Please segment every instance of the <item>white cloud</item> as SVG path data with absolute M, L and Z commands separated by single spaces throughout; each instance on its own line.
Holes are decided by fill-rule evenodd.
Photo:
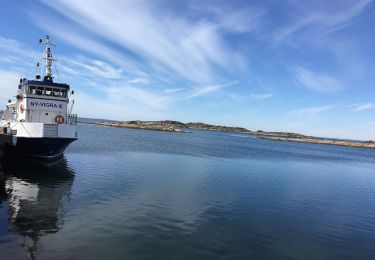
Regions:
M 234 81 L 226 84 L 216 85 L 209 85 L 194 89 L 187 95 L 188 100 L 189 99 L 200 96 L 217 91 L 221 89 L 226 87 L 231 86 L 238 84 L 238 81 Z
M 108 102 L 108 100 L 98 97 L 90 95 L 86 93 L 76 93 L 75 96 L 76 101 L 73 113 L 77 113 L 81 117 L 97 118 L 119 120 L 158 120 L 168 118 L 168 114 L 166 114 L 161 110 L 157 109 L 147 106 L 143 106 L 138 103 L 130 102 L 128 103 L 123 100 L 119 100 Z M 99 109 L 92 109 L 97 108 Z
M 323 74 L 316 73 L 301 67 L 298 67 L 295 71 L 295 76 L 298 82 L 304 86 L 305 87 L 312 90 L 323 93 L 329 93 L 337 91 L 343 88 L 343 87 L 339 81 L 338 81 L 334 78 L 330 76 Z
M 274 33 L 273 37 L 275 44 L 280 43 L 300 32 L 309 34 L 302 34 L 305 39 L 307 35 L 314 37 L 321 35 L 325 35 L 339 30 L 347 26 L 349 26 L 351 21 L 365 10 L 373 0 L 357 0 L 346 2 L 341 5 L 337 2 L 324 2 L 324 4 L 320 5 L 314 2 L 313 6 L 303 3 L 301 7 L 300 3 L 295 4 L 296 10 L 298 13 L 297 19 L 282 27 Z
M 43 2 L 70 19 L 91 33 L 100 35 L 110 42 L 122 47 L 147 61 L 150 66 L 167 68 L 179 76 L 200 84 L 210 83 L 219 76 L 214 73 L 215 65 L 228 70 L 236 70 L 237 64 L 233 58 L 239 55 L 235 50 L 229 48 L 223 39 L 220 26 L 212 22 L 201 20 L 192 21 L 177 15 L 169 13 L 152 1 L 91 1 L 91 2 L 67 0 L 65 1 Z M 77 39 L 80 32 L 69 29 L 62 25 L 57 27 L 53 25 L 59 23 L 56 17 L 44 18 L 39 16 L 33 18 L 34 22 L 59 34 L 63 31 L 74 35 L 72 43 L 82 45 Z
M 151 82 L 147 79 L 145 78 L 135 78 L 131 80 L 128 80 L 128 83 L 135 84 L 147 84 Z
M 288 112 L 288 114 L 296 115 L 301 116 L 313 116 L 318 115 L 329 110 L 334 106 L 330 105 L 326 105 L 324 106 L 310 107 L 306 108 L 302 108 Z
M 164 92 L 170 94 L 168 93 L 173 93 L 180 92 L 184 90 L 184 88 L 171 88 L 169 89 L 165 89 Z
M 114 67 L 108 63 L 99 60 L 86 58 L 87 57 L 80 57 L 78 58 L 70 59 L 64 58 L 64 66 L 70 66 L 70 69 L 77 72 L 82 75 L 94 77 L 113 79 L 122 79 L 122 70 Z
M 353 112 L 357 112 L 365 110 L 375 109 L 375 104 L 370 102 L 366 103 L 358 104 L 352 106 L 352 110 Z
M 361 43 L 362 39 L 358 38 L 352 39 L 354 38 L 343 37 L 339 39 L 335 38 L 337 39 L 327 41 L 326 45 L 330 49 L 337 60 L 339 62 L 339 66 L 343 69 L 346 77 L 351 76 L 356 80 L 360 80 L 364 78 L 370 72 L 371 68 L 371 61 L 368 56 L 367 52 L 363 49 L 363 45 Z
M 40 53 L 38 53 L 22 43 L 16 40 L 0 37 L 0 59 L 1 63 L 6 64 L 7 69 L 15 71 L 19 71 L 19 73 L 34 73 L 36 64 L 38 60 L 37 58 L 42 58 L 42 49 L 40 49 Z M 34 77 L 34 75 L 23 74 L 23 76 L 30 76 Z M 37 42 L 35 42 L 35 46 L 37 46 Z
M 250 94 L 250 97 L 254 99 L 261 100 L 268 99 L 272 97 L 274 95 L 271 93 L 262 93 L 260 94 Z
M 120 86 L 110 86 L 102 90 L 106 95 L 110 102 L 118 102 L 124 104 L 128 104 L 126 103 L 132 104 L 136 107 L 146 107 L 160 109 L 164 109 L 168 106 L 168 101 L 167 97 L 157 95 L 139 88 L 134 87 L 126 85 Z
M 258 29 L 260 26 L 260 18 L 264 15 L 263 11 L 259 10 L 255 10 L 253 9 L 249 10 L 245 9 L 246 10 L 240 10 L 235 12 L 227 13 L 223 13 L 222 16 L 222 26 L 228 30 L 229 31 L 234 31 L 242 33 L 247 32 Z
M 84 52 L 88 52 L 98 57 L 104 58 L 108 62 L 112 64 L 116 64 L 121 67 L 122 71 L 126 71 L 127 76 L 137 77 L 145 74 L 142 70 L 142 66 L 138 63 L 131 60 L 121 53 L 97 41 L 97 39 L 93 40 L 86 36 L 82 31 L 78 31 L 78 26 L 74 25 L 68 24 L 68 20 L 64 20 L 64 22 L 55 19 L 47 14 L 42 18 L 34 12 L 28 12 L 29 16 L 34 23 L 45 31 L 50 32 L 54 32 L 51 39 L 59 39 L 77 48 L 82 50 Z M 68 58 L 73 59 L 73 56 Z M 58 44 L 56 49 L 58 51 Z M 62 59 L 60 57 L 58 61 Z
M 262 27 L 264 21 L 265 10 L 258 7 L 252 6 L 246 5 L 248 6 L 235 9 L 229 5 L 219 5 L 214 1 L 212 5 L 208 2 L 201 2 L 200 6 L 195 5 L 193 8 L 197 11 L 202 13 L 206 13 L 205 17 L 211 17 L 212 21 L 219 26 L 224 30 L 231 32 L 241 33 L 245 33 L 258 30 Z
M 315 22 L 315 17 L 313 16 L 307 16 L 309 17 L 305 17 L 298 21 L 295 21 L 289 25 L 283 27 L 279 30 L 274 33 L 273 38 L 274 43 L 279 43 L 283 41 L 291 35 L 296 32 L 303 28 L 305 26 L 312 23 L 314 20 Z
M 16 40 L 0 37 L 0 52 L 7 55 L 7 54 L 12 56 L 14 57 L 19 56 L 31 59 L 35 54 L 35 52 L 33 52 L 23 44 Z
M 18 88 L 17 87 L 19 82 L 20 76 L 20 74 L 13 71 L 7 71 L 0 69 L 0 76 L 1 80 L 0 89 L 0 109 L 2 110 L 9 99 L 10 99 L 14 100 L 16 95 L 17 95 Z
M 69 57 L 56 55 L 57 49 L 51 50 L 56 58 L 57 56 L 56 66 L 53 66 L 53 70 L 54 76 L 58 76 L 55 69 L 56 67 L 60 74 L 68 74 L 76 76 L 80 76 L 81 79 L 86 78 L 94 78 L 98 80 L 109 79 L 121 79 L 123 76 L 123 70 L 107 62 L 97 59 L 93 59 L 82 55 Z M 7 56 L 2 56 L 0 59 L 10 64 L 9 66 L 14 69 L 19 69 L 20 73 L 24 73 L 25 76 L 33 77 L 35 72 L 40 73 L 44 65 L 42 59 L 44 48 L 39 46 L 40 51 L 37 52 L 20 42 L 12 39 L 0 38 L 0 55 L 3 51 Z M 41 63 L 38 70 L 35 66 L 37 62 Z

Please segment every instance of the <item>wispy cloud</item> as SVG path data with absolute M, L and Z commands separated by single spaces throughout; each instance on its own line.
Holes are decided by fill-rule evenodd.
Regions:
M 288 114 L 302 116 L 313 116 L 318 115 L 329 110 L 334 106 L 331 105 L 327 105 L 323 106 L 318 106 L 314 107 L 302 108 L 290 111 Z
M 320 5 L 314 3 L 314 8 L 307 4 L 308 10 L 304 11 L 298 4 L 294 4 L 300 8 L 294 10 L 300 14 L 297 19 L 282 27 L 274 33 L 273 38 L 275 43 L 280 43 L 298 33 L 303 34 L 306 39 L 306 32 L 312 36 L 326 35 L 326 34 L 334 32 L 348 26 L 352 20 L 364 11 L 370 4 L 373 0 L 357 0 L 355 1 L 344 2 L 341 4 L 334 2 L 323 2 L 325 3 Z
M 209 85 L 194 89 L 187 95 L 187 99 L 189 99 L 200 96 L 217 91 L 221 89 L 226 87 L 231 86 L 238 84 L 238 81 L 234 81 L 226 84 L 216 85 Z
M 367 73 L 371 73 L 370 71 L 372 67 L 371 62 L 366 51 L 363 48 L 360 43 L 362 41 L 360 38 L 356 38 L 340 37 L 340 39 L 336 39 L 327 41 L 326 45 L 331 51 L 338 62 L 338 67 L 341 67 L 344 71 L 346 77 L 350 76 L 357 80 L 363 79 Z
M 15 55 L 19 55 L 19 56 L 32 58 L 35 54 L 35 52 L 31 52 L 31 50 L 25 46 L 25 45 L 18 41 L 13 39 L 3 38 L 5 37 L 0 37 L 0 52 L 6 54 Z
M 17 40 L 0 37 L 0 61 L 3 63 L 8 63 L 7 68 L 10 69 L 19 70 L 20 73 L 25 71 L 26 69 L 35 71 L 34 70 L 36 62 L 37 52 Z
M 149 80 L 145 78 L 135 78 L 127 81 L 129 82 L 127 83 L 134 84 L 146 84 L 150 83 L 150 80 Z
M 0 69 L 0 76 L 1 80 L 0 89 L 0 104 L 4 104 L 8 99 L 13 99 L 13 101 L 16 94 L 17 85 L 19 82 L 20 74 L 16 72 L 7 70 L 4 70 Z
M 75 112 L 84 117 L 98 118 L 120 120 L 132 120 L 136 119 L 143 120 L 158 120 L 168 118 L 169 113 L 165 113 L 165 110 L 161 109 L 155 109 L 155 107 L 142 105 L 137 102 L 124 102 L 124 99 L 114 100 L 112 102 L 108 102 L 105 98 L 101 97 L 94 96 L 89 93 L 83 93 L 79 92 L 75 95 L 76 100 L 80 100 L 76 104 L 74 108 Z M 99 109 L 91 109 L 94 107 Z M 90 103 L 90 106 L 86 105 Z M 103 93 L 106 95 L 108 93 Z
M 125 70 L 128 77 L 138 77 L 145 74 L 143 67 L 139 62 L 130 59 L 120 51 L 114 49 L 97 40 L 99 38 L 92 39 L 86 35 L 83 31 L 78 29 L 80 27 L 76 25 L 73 25 L 66 20 L 62 21 L 55 18 L 49 14 L 42 18 L 29 10 L 26 12 L 34 23 L 43 30 L 49 32 L 55 32 L 52 36 L 57 38 L 64 42 L 77 48 L 84 52 L 106 60 L 112 64 L 116 64 L 121 67 L 124 72 Z
M 274 95 L 271 93 L 261 93 L 259 94 L 250 94 L 250 97 L 254 99 L 261 100 L 268 99 L 272 97 Z
M 301 67 L 299 67 L 295 69 L 295 76 L 298 82 L 304 86 L 305 87 L 312 90 L 323 93 L 329 93 L 337 91 L 343 88 L 342 84 L 339 81 L 332 77 L 327 75 L 318 73 Z
M 170 93 L 174 93 L 179 92 L 184 90 L 184 88 L 168 88 L 170 89 L 165 89 L 164 92 L 169 94 Z
M 81 76 L 81 78 L 96 78 L 97 80 L 108 79 L 119 79 L 123 77 L 122 70 L 107 62 L 98 59 L 94 59 L 81 55 L 77 56 L 73 56 L 69 57 L 65 56 L 59 56 L 53 68 L 55 76 L 57 76 L 56 69 L 59 73 L 77 76 Z M 16 65 L 20 73 L 26 73 L 24 76 L 35 77 L 34 73 L 40 73 L 43 66 L 43 61 L 42 59 L 44 47 L 40 45 L 37 52 L 32 48 L 14 39 L 0 38 L 0 52 L 1 56 L 0 60 L 9 63 L 13 69 Z M 38 68 L 35 66 L 38 61 L 42 65 Z M 35 47 L 37 47 L 37 42 L 35 42 Z M 53 49 L 53 53 L 57 52 Z
M 158 95 L 148 91 L 138 88 L 127 85 L 120 85 L 116 86 L 110 86 L 102 90 L 106 94 L 108 99 L 114 102 L 118 102 L 124 104 L 129 103 L 139 107 L 148 107 L 152 108 L 163 109 L 167 107 L 168 101 L 167 97 Z
M 231 32 L 246 33 L 259 30 L 263 25 L 266 11 L 258 6 L 258 7 L 248 5 L 241 8 L 234 8 L 229 5 L 219 5 L 215 2 L 210 3 L 208 2 L 201 2 L 200 4 L 194 3 L 196 4 L 191 5 L 193 9 L 202 13 L 207 17 L 211 17 L 212 21 L 216 24 L 222 29 Z
M 375 109 L 375 104 L 370 102 L 366 102 L 368 103 L 356 104 L 352 106 L 352 110 L 353 112 L 357 112 L 366 110 Z
M 86 77 L 88 72 L 91 76 L 96 77 L 103 79 L 103 78 L 112 79 L 120 79 L 123 77 L 122 74 L 122 70 L 114 67 L 114 66 L 106 62 L 95 59 L 90 59 L 82 56 L 74 59 L 70 59 L 64 58 L 65 62 L 64 66 L 70 66 L 70 69 L 73 70 L 77 69 L 76 71 L 80 73 L 86 73 Z
M 240 55 L 225 43 L 220 26 L 211 21 L 201 19 L 195 20 L 184 19 L 184 17 L 170 13 L 155 3 L 150 1 L 110 1 L 105 2 L 100 1 L 90 2 L 68 0 L 64 1 L 56 1 L 52 4 L 48 1 L 41 1 L 76 23 L 87 31 L 86 35 L 98 34 L 108 41 L 129 51 L 140 57 L 151 66 L 166 68 L 180 76 L 197 83 L 210 83 L 220 75 L 215 75 L 214 68 L 218 66 L 227 70 L 232 70 L 238 67 L 233 57 Z M 59 24 L 56 17 L 49 17 L 47 22 L 40 17 L 33 17 L 34 22 L 48 27 L 56 32 L 57 28 L 50 25 L 54 22 Z M 60 25 L 59 30 L 71 32 L 80 35 L 79 31 L 75 32 Z

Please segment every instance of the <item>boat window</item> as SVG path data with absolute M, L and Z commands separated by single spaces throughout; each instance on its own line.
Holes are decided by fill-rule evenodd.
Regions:
M 66 97 L 66 90 L 61 90 L 60 93 L 61 98 L 62 97 Z
M 45 89 L 41 87 L 37 87 L 36 92 L 37 95 L 42 95 L 44 90 Z
M 36 87 L 32 86 L 30 86 L 29 89 L 29 93 L 35 95 L 36 93 Z
M 53 89 L 53 96 L 57 97 L 60 96 L 60 90 L 58 89 Z
M 48 96 L 52 95 L 52 89 L 50 88 L 46 88 L 45 91 L 45 95 L 49 95 Z

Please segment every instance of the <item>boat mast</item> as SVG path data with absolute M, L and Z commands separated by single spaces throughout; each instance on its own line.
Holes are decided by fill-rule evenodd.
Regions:
M 39 43 L 44 43 L 46 46 L 43 59 L 45 60 L 45 72 L 44 79 L 51 80 L 52 80 L 52 67 L 53 61 L 57 61 L 56 60 L 52 58 L 51 47 L 52 46 L 54 46 L 55 45 L 51 43 L 49 39 L 49 37 L 47 34 L 45 41 L 43 42 L 40 38 Z

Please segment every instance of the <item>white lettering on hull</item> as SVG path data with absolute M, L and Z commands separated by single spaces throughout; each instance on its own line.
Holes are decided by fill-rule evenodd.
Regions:
M 66 112 L 67 106 L 66 102 L 61 101 L 47 100 L 41 100 L 29 99 L 27 103 L 27 109 L 33 110 L 46 111 L 65 112 Z
M 64 105 L 60 104 L 45 102 L 39 102 L 31 101 L 30 104 L 31 107 L 38 107 L 55 108 L 60 108 L 60 109 L 64 107 L 62 106 Z

